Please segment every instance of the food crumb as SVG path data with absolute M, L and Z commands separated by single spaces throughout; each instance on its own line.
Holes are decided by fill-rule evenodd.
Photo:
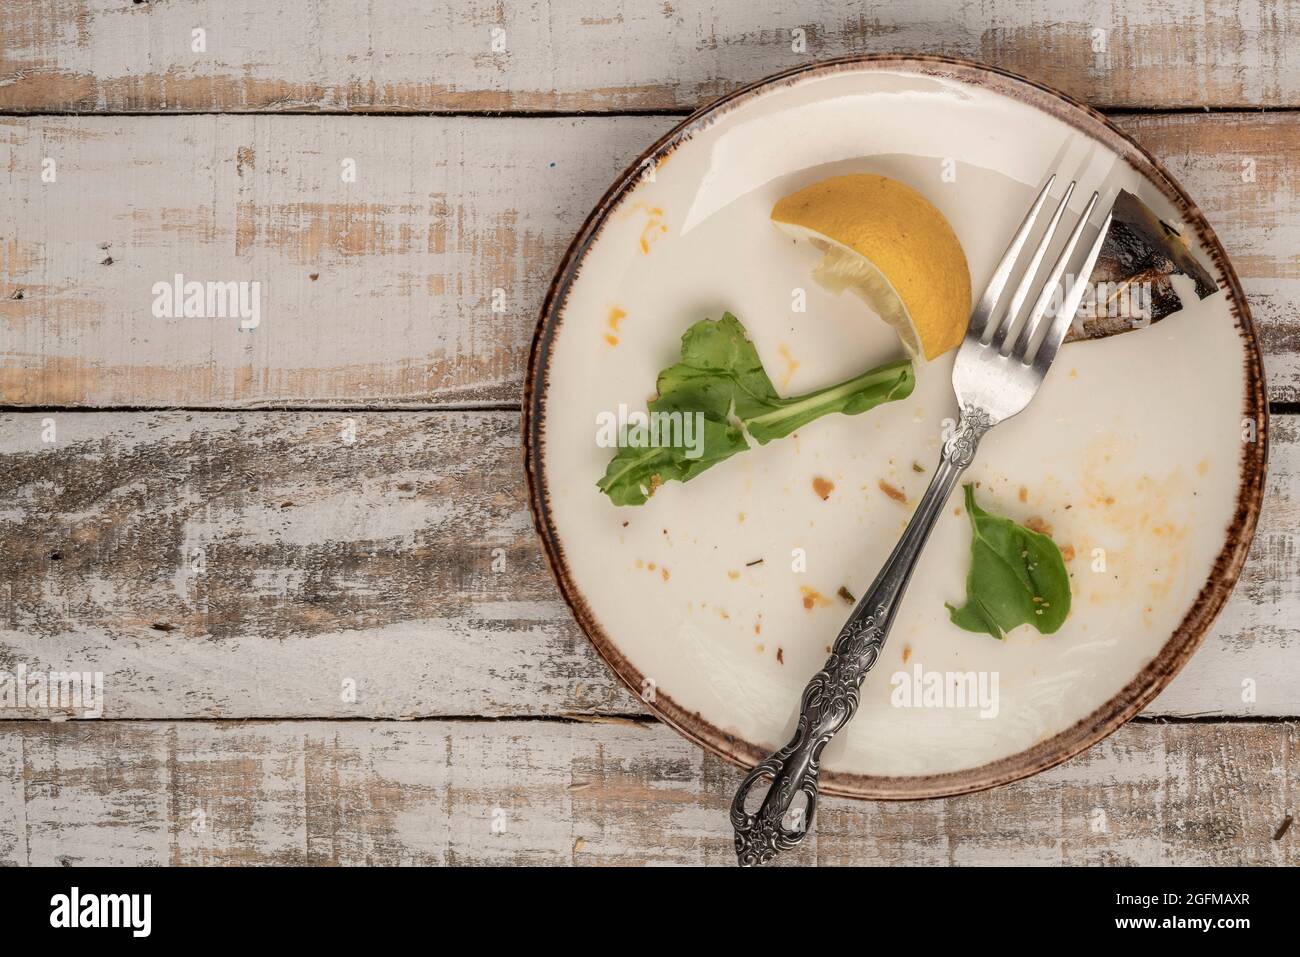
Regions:
M 776 658 L 779 664 L 784 664 L 783 649 L 779 646 L 776 653 Z
M 820 476 L 817 476 L 812 479 L 812 486 L 815 493 L 824 501 L 828 499 L 835 486 L 831 481 Z
M 746 567 L 752 567 L 763 563 L 764 560 L 762 558 L 746 563 Z
M 917 473 L 923 473 L 927 470 L 918 462 L 914 460 L 912 464 L 912 470 Z
M 902 655 L 902 660 L 905 665 L 908 662 L 911 656 L 912 650 L 910 645 L 904 645 Z
M 1075 550 L 1073 545 L 1067 544 L 1061 548 L 1062 559 L 1066 562 L 1072 561 L 1076 556 Z
M 670 578 L 670 573 L 666 566 L 661 569 L 661 576 L 663 581 L 667 582 Z
M 738 523 L 745 523 L 746 515 L 743 511 L 738 514 Z
M 878 483 L 879 489 L 891 499 L 900 503 L 906 504 L 907 498 L 904 492 L 882 479 Z
M 650 562 L 647 566 L 649 571 L 655 571 L 657 566 L 655 562 Z
M 855 604 L 856 600 L 852 593 L 844 586 L 840 586 L 837 592 L 837 595 L 848 604 L 852 605 Z
M 635 567 L 638 569 L 644 568 L 644 562 L 642 559 L 638 558 L 635 563 Z
M 765 652 L 765 645 L 761 644 L 756 644 L 755 649 L 757 653 L 762 654 Z
M 755 622 L 754 627 L 754 633 L 757 635 L 761 634 L 761 622 Z
M 582 850 L 585 844 L 585 840 L 581 837 L 578 837 L 574 842 L 572 850 L 576 853 Z

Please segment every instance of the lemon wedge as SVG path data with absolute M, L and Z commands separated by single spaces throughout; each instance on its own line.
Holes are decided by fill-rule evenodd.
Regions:
M 965 255 L 950 224 L 938 209 L 916 190 L 893 179 L 873 174 L 852 174 L 826 179 L 786 196 L 773 207 L 771 220 L 790 237 L 810 241 L 824 256 L 813 278 L 835 294 L 851 289 L 896 331 L 911 356 L 931 360 L 962 343 L 972 306 L 970 275 Z

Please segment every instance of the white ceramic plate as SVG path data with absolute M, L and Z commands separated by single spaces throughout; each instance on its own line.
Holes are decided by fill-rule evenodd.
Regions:
M 1077 208 L 1095 188 L 1107 202 L 1125 187 L 1183 233 L 1220 288 L 1203 302 L 1179 279 L 1185 309 L 1156 325 L 1100 341 L 1068 343 L 1030 409 L 989 434 L 970 473 L 984 508 L 1023 522 L 1039 517 L 1071 559 L 1072 614 L 1050 637 L 1023 626 L 1001 641 L 951 626 L 944 604 L 963 604 L 971 531 L 955 495 L 923 555 L 882 656 L 864 684 L 859 714 L 823 755 L 823 791 L 867 797 L 925 797 L 975 790 L 1035 773 L 1089 746 L 1143 708 L 1190 655 L 1228 594 L 1247 552 L 1262 492 L 1267 414 L 1257 338 L 1235 275 L 1202 215 L 1156 162 L 1100 116 L 1051 91 L 984 66 L 938 58 L 884 57 L 832 62 L 783 74 L 716 102 L 663 138 L 613 186 L 575 240 L 554 282 L 534 343 L 524 415 L 529 477 L 538 528 L 563 591 L 585 631 L 614 670 L 659 716 L 702 745 L 749 766 L 789 739 L 800 695 L 851 608 L 837 593 L 862 594 L 886 558 L 937 462 L 943 428 L 956 412 L 950 380 L 952 354 L 920 368 L 913 396 L 857 416 L 830 416 L 715 467 L 689 483 L 668 483 L 639 508 L 616 508 L 594 487 L 612 452 L 596 445 L 596 417 L 624 405 L 642 410 L 690 323 L 731 311 L 743 321 L 779 391 L 786 395 L 827 385 L 904 354 L 895 335 L 853 295 L 832 296 L 810 278 L 818 253 L 779 234 L 768 219 L 777 198 L 832 174 L 863 171 L 892 175 L 922 192 L 949 218 L 966 252 L 977 293 L 1048 170 L 1079 181 Z M 995 707 L 898 707 L 902 675 L 914 680 L 919 673 L 973 673 L 998 682 Z M 906 506 L 882 492 L 881 481 L 906 493 Z M 835 486 L 823 501 L 813 479 Z

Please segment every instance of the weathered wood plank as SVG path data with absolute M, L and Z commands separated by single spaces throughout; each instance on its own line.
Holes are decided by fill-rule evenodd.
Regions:
M 727 807 L 741 775 L 653 722 L 635 727 L 547 722 L 430 722 L 400 724 L 379 722 L 189 723 L 0 723 L 0 767 L 14 768 L 13 786 L 0 792 L 0 865 L 218 864 L 730 864 L 734 861 Z M 895 804 L 824 799 L 815 832 L 788 863 L 859 864 L 1279 865 L 1300 863 L 1296 830 L 1274 841 L 1275 829 L 1296 809 L 1297 727 L 1290 723 L 1213 725 L 1131 724 L 1075 760 L 1034 778 L 998 790 L 946 800 Z
M 517 417 L 514 413 L 171 413 L 8 414 L 0 418 L 0 669 L 104 671 L 109 718 L 510 716 L 601 712 L 640 714 L 639 704 L 614 681 L 570 619 L 535 543 L 523 488 Z M 1274 421 L 1270 482 L 1261 527 L 1239 589 L 1200 650 L 1148 713 L 1295 716 L 1300 696 L 1300 563 L 1294 543 L 1300 523 L 1300 421 L 1281 416 Z M 1242 702 L 1244 680 L 1254 681 L 1256 700 Z M 343 440 L 348 417 L 355 422 L 356 440 Z M 51 421 L 57 442 L 41 442 Z
M 0 330 L 0 404 L 44 406 L 260 407 L 290 404 L 373 407 L 518 402 L 528 342 L 550 276 L 574 231 L 617 172 L 675 120 L 663 117 L 512 119 L 294 117 L 69 118 L 11 119 L 0 122 Z M 1289 172 L 1289 158 L 1300 151 L 1300 115 L 1296 114 L 1122 116 L 1121 122 L 1165 160 L 1204 206 L 1239 268 L 1267 344 L 1270 394 L 1282 402 L 1300 400 L 1300 184 Z M 194 281 L 259 281 L 262 307 L 258 328 L 241 332 L 239 319 L 159 319 L 152 314 L 154 282 L 171 282 L 177 272 Z M 341 162 L 356 160 L 357 181 L 343 183 Z M 45 159 L 56 161 L 56 182 L 40 180 Z
M 629 157 L 668 120 L 632 118 L 611 126 L 570 119 L 516 120 L 266 117 L 7 120 L 0 128 L 0 204 L 7 222 L 0 244 L 0 403 L 48 405 L 248 406 L 311 402 L 328 404 L 495 403 L 517 399 L 531 328 L 551 273 L 580 221 Z M 245 332 L 238 318 L 155 318 L 153 286 L 179 274 L 188 280 L 260 282 L 260 324 Z M 55 160 L 56 182 L 41 182 L 44 159 Z
M 828 0 L 811 0 L 795 8 L 770 0 L 679 0 L 593 5 L 579 0 L 551 0 L 506 4 L 491 0 L 433 4 L 404 0 L 370 8 L 339 0 L 306 0 L 283 9 L 250 0 L 208 0 L 128 4 L 115 0 L 47 0 L 10 6 L 0 40 L 0 108 L 14 110 L 217 112 L 267 110 L 390 111 L 686 109 L 768 74 L 820 58 L 868 52 L 921 51 L 976 58 L 1029 76 L 1104 106 L 1294 105 L 1300 101 L 1300 65 L 1286 55 L 1299 40 L 1295 0 L 1214 0 L 1201 4 L 1135 0 L 1120 10 L 1102 0 L 989 0 L 973 5 L 926 0 L 859 8 Z

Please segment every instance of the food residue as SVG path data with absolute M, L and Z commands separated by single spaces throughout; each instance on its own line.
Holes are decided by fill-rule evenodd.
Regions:
M 1052 526 L 1039 516 L 1032 516 L 1024 522 L 1024 526 L 1037 533 L 1051 537 L 1052 531 Z
M 1022 485 L 1019 489 L 1018 495 L 1019 501 L 1023 503 L 1027 502 L 1028 496 L 1028 489 Z
M 882 479 L 878 483 L 879 489 L 890 498 L 895 501 L 903 504 L 907 504 L 907 498 L 904 492 Z
M 730 570 L 726 573 L 730 579 L 735 580 L 739 579 L 740 575 L 739 571 L 734 570 Z
M 785 364 L 785 368 L 782 376 L 781 385 L 783 389 L 787 387 L 792 379 L 800 364 L 791 354 L 787 345 L 781 344 L 779 347 L 779 353 Z
M 904 645 L 902 653 L 902 660 L 905 665 L 908 662 L 911 656 L 912 650 L 910 645 Z
M 661 207 L 648 205 L 643 203 L 637 203 L 632 206 L 633 211 L 643 211 L 648 219 L 642 229 L 639 239 L 639 247 L 642 253 L 648 255 L 652 244 L 668 231 L 668 227 L 663 223 L 664 212 Z
M 1063 560 L 1067 562 L 1072 561 L 1075 557 L 1075 550 L 1073 545 L 1066 544 L 1060 548 Z
M 784 664 L 783 649 L 779 646 L 776 653 L 776 658 L 779 664 Z
M 801 585 L 800 589 L 802 596 L 803 607 L 807 610 L 811 610 L 816 606 L 820 606 L 824 607 L 831 604 L 830 600 L 821 594 L 813 587 L 806 585 Z
M 838 596 L 848 604 L 851 605 L 855 604 L 856 600 L 850 591 L 844 586 L 840 586 L 837 592 Z
M 835 486 L 831 481 L 820 476 L 817 476 L 812 479 L 812 486 L 815 493 L 824 501 L 828 499 Z

